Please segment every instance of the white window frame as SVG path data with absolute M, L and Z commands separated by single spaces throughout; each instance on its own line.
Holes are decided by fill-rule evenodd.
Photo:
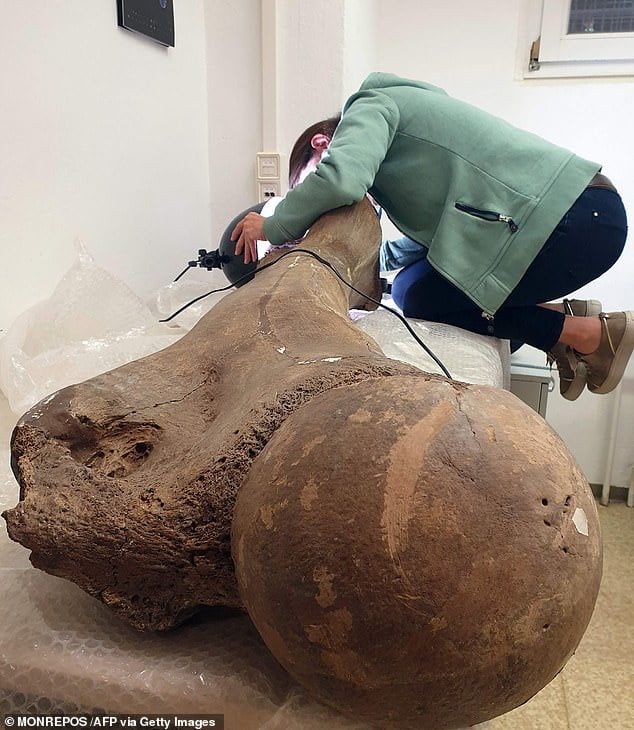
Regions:
M 611 76 L 634 75 L 634 33 L 603 33 L 567 34 L 571 0 L 539 0 L 541 7 L 541 15 L 537 31 L 532 40 L 539 38 L 539 43 L 535 44 L 532 56 L 523 73 L 524 78 L 570 77 L 579 76 Z

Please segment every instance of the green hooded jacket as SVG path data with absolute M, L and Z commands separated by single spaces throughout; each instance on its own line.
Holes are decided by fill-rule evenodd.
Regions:
M 328 150 L 316 170 L 286 195 L 263 225 L 268 240 L 275 245 L 301 238 L 313 222 L 326 211 L 360 201 L 368 191 L 402 233 L 424 246 L 421 252 L 432 266 L 467 295 L 487 314 L 492 314 L 503 304 L 562 217 L 589 183 L 600 166 L 452 97 L 433 85 L 376 72 L 367 78 L 358 92 L 346 102 L 341 119 Z

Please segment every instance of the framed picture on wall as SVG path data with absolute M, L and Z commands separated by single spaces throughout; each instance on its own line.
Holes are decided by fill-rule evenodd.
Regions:
M 117 0 L 118 25 L 128 30 L 142 34 L 163 45 L 173 47 L 175 43 L 174 23 L 173 0 Z

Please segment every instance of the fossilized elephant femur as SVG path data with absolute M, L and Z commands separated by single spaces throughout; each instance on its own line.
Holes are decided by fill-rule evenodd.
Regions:
M 288 256 L 218 303 L 187 336 L 163 351 L 54 394 L 27 413 L 16 427 L 12 442 L 13 467 L 21 486 L 19 505 L 5 513 L 10 535 L 31 549 L 34 566 L 72 580 L 140 629 L 172 628 L 205 604 L 245 607 L 274 656 L 317 698 L 351 716 L 385 726 L 440 729 L 478 722 L 519 705 L 552 679 L 576 647 L 590 618 L 600 581 L 601 553 L 597 514 L 587 483 L 560 440 L 537 415 L 505 391 L 453 382 L 386 358 L 375 343 L 348 320 L 347 308 L 363 304 L 327 268 L 304 253 Z M 379 296 L 376 254 L 381 229 L 369 204 L 363 203 L 323 216 L 301 245 L 325 256 L 360 289 Z

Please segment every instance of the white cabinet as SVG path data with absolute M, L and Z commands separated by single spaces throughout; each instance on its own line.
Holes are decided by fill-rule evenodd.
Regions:
M 511 356 L 510 381 L 510 391 L 545 418 L 548 396 L 554 385 L 554 381 L 550 368 L 546 363 L 545 353 L 526 346 L 524 346 Z

